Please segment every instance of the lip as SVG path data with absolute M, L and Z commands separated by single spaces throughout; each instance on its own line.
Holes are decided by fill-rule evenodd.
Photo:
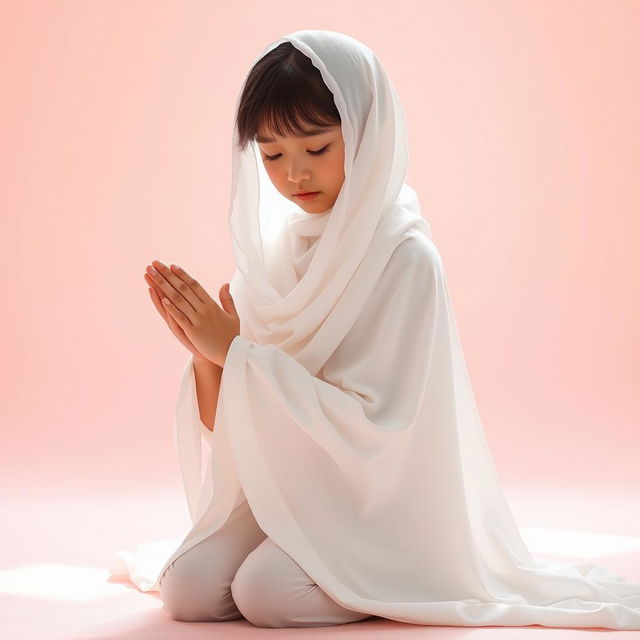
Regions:
M 320 192 L 318 191 L 316 192 L 303 192 L 299 194 L 292 194 L 297 198 L 306 201 L 315 198 Z

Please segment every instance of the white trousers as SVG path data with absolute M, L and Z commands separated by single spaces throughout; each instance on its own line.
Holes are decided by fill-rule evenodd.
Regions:
M 161 578 L 159 588 L 164 609 L 172 619 L 183 621 L 227 621 L 245 618 L 257 627 L 311 627 L 335 625 L 358 621 L 375 616 L 345 609 L 326 594 L 293 559 L 269 538 L 259 526 L 246 500 L 236 507 L 223 527 L 181 555 L 168 566 Z

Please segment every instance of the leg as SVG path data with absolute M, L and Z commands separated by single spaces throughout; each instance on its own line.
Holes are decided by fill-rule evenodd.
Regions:
M 164 609 L 172 619 L 183 621 L 225 621 L 243 618 L 232 598 L 230 585 L 237 570 L 249 552 L 257 546 L 266 536 L 257 523 L 247 502 L 243 501 L 232 513 L 223 527 L 181 555 L 167 567 L 160 581 L 159 587 Z
M 372 616 L 368 614 L 345 609 L 326 594 L 318 586 L 291 557 L 267 536 L 246 558 L 239 568 L 231 584 L 233 599 L 245 618 L 257 627 L 310 627 L 336 625 L 363 620 Z

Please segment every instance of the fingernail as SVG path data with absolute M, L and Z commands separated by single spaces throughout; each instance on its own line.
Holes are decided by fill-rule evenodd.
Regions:
M 157 271 L 153 266 L 149 266 L 148 270 L 151 275 L 157 275 Z

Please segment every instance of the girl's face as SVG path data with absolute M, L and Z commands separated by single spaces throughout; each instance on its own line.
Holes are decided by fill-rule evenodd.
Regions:
M 306 213 L 323 213 L 333 206 L 344 181 L 344 142 L 340 124 L 331 126 L 317 127 L 306 126 L 303 137 L 286 136 L 279 137 L 265 130 L 258 131 L 257 140 L 266 172 L 278 192 L 301 207 Z M 296 196 L 296 192 L 319 192 L 313 197 L 306 200 Z

